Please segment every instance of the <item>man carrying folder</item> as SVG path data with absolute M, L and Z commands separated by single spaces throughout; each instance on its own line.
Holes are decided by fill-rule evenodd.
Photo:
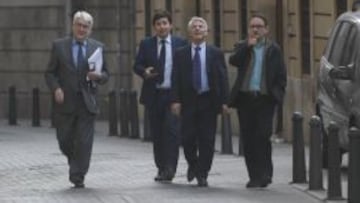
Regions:
M 90 35 L 93 23 L 93 19 L 91 15 L 84 11 L 79 11 L 74 14 L 72 28 L 73 33 L 72 37 L 67 37 L 55 40 L 53 43 L 49 62 L 45 74 L 46 82 L 50 89 L 55 101 L 54 107 L 56 134 L 61 152 L 66 156 L 69 166 L 69 180 L 74 184 L 75 188 L 83 188 L 85 176 L 88 170 L 89 166 L 92 148 L 94 132 L 94 124 L 96 116 L 99 110 L 95 96 L 97 92 L 96 88 L 97 84 L 103 84 L 107 81 L 109 76 L 102 55 L 97 56 L 101 56 L 100 71 L 90 71 L 89 66 L 88 59 L 98 48 L 102 49 L 103 44 L 95 40 L 87 37 Z M 94 62 L 98 63 L 99 59 Z

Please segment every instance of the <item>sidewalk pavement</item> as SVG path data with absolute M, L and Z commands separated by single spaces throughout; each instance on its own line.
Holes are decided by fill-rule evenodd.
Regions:
M 141 140 L 115 137 L 109 137 L 107 122 L 97 122 L 93 153 L 90 169 L 85 181 L 86 189 L 74 189 L 68 180 L 68 168 L 65 157 L 60 154 L 56 141 L 54 129 L 50 128 L 49 122 L 43 122 L 41 127 L 31 127 L 30 121 L 22 121 L 16 126 L 9 126 L 6 121 L 2 120 L 0 126 L 0 203 L 17 202 L 52 203 L 56 202 L 73 203 L 140 203 L 144 202 L 149 203 L 219 203 L 224 202 L 233 203 L 317 203 L 322 201 L 294 186 L 289 184 L 292 178 L 292 171 L 291 146 L 287 144 L 274 144 L 273 160 L 274 164 L 274 174 L 273 183 L 266 189 L 246 189 L 245 185 L 248 180 L 243 158 L 236 155 L 223 155 L 217 152 L 214 159 L 213 166 L 208 178 L 209 188 L 198 188 L 195 181 L 191 183 L 186 182 L 186 173 L 187 167 L 182 151 L 176 176 L 171 184 L 158 183 L 153 181 L 156 171 L 153 161 L 152 144 Z M 220 149 L 220 137 L 217 137 L 216 150 Z M 237 152 L 237 140 L 233 140 L 234 152 Z

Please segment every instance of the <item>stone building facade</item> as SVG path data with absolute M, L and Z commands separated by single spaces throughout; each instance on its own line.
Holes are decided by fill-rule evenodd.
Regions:
M 247 28 L 247 19 L 253 12 L 262 12 L 269 20 L 271 38 L 277 41 L 283 49 L 288 71 L 288 82 L 287 94 L 284 106 L 284 136 L 290 140 L 291 116 L 294 111 L 303 112 L 306 122 L 313 113 L 316 99 L 316 78 L 320 57 L 328 36 L 329 30 L 339 14 L 348 10 L 351 6 L 353 0 L 10 0 L 0 0 L 0 118 L 6 118 L 8 113 L 8 88 L 13 84 L 17 89 L 17 95 L 18 117 L 23 118 L 29 118 L 31 114 L 32 88 L 36 87 L 40 88 L 41 117 L 46 120 L 49 116 L 51 101 L 50 94 L 45 85 L 43 74 L 46 67 L 52 40 L 70 33 L 71 15 L 75 9 L 87 9 L 95 18 L 95 24 L 93 36 L 106 43 L 106 56 L 112 77 L 107 85 L 101 88 L 100 102 L 102 106 L 102 113 L 101 118 L 107 118 L 107 94 L 110 90 L 129 89 L 139 89 L 140 79 L 132 73 L 132 65 L 137 45 L 144 36 L 148 36 L 152 34 L 151 18 L 154 12 L 160 9 L 166 9 L 172 12 L 173 16 L 174 34 L 186 37 L 187 22 L 193 15 L 203 16 L 209 22 L 209 42 L 221 47 L 227 56 L 231 53 L 234 43 L 246 36 Z M 229 66 L 229 76 L 231 84 L 234 79 L 235 69 Z M 238 121 L 234 121 L 234 127 Z

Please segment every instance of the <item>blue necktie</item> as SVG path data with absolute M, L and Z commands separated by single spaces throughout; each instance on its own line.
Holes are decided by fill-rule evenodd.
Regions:
M 164 43 L 166 43 L 165 39 L 161 39 L 161 45 L 159 59 L 159 83 L 162 83 L 164 79 L 165 62 L 166 56 L 166 46 L 165 48 L 166 44 Z
M 193 59 L 193 85 L 195 90 L 199 93 L 201 92 L 201 85 L 202 81 L 201 74 L 201 62 L 200 53 L 199 53 L 201 49 L 198 45 L 195 49 L 195 53 Z
M 78 46 L 77 61 L 77 69 L 79 70 L 85 66 L 86 66 L 86 62 L 84 56 L 82 48 L 83 44 L 83 42 L 80 42 L 78 41 L 76 42 Z

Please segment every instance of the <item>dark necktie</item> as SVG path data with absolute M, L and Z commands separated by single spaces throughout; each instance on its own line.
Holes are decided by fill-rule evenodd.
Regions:
M 195 53 L 193 59 L 193 86 L 195 90 L 199 93 L 201 92 L 201 79 L 202 81 L 201 74 L 201 66 L 200 51 L 201 49 L 198 45 L 195 49 Z
M 161 41 L 161 45 L 159 59 L 159 83 L 162 83 L 164 79 L 165 62 L 166 56 L 166 42 L 163 38 Z
M 85 66 L 86 64 L 86 63 L 83 52 L 82 45 L 83 47 L 83 42 L 78 42 L 80 41 L 76 42 L 78 46 L 77 61 L 77 69 L 79 70 Z

